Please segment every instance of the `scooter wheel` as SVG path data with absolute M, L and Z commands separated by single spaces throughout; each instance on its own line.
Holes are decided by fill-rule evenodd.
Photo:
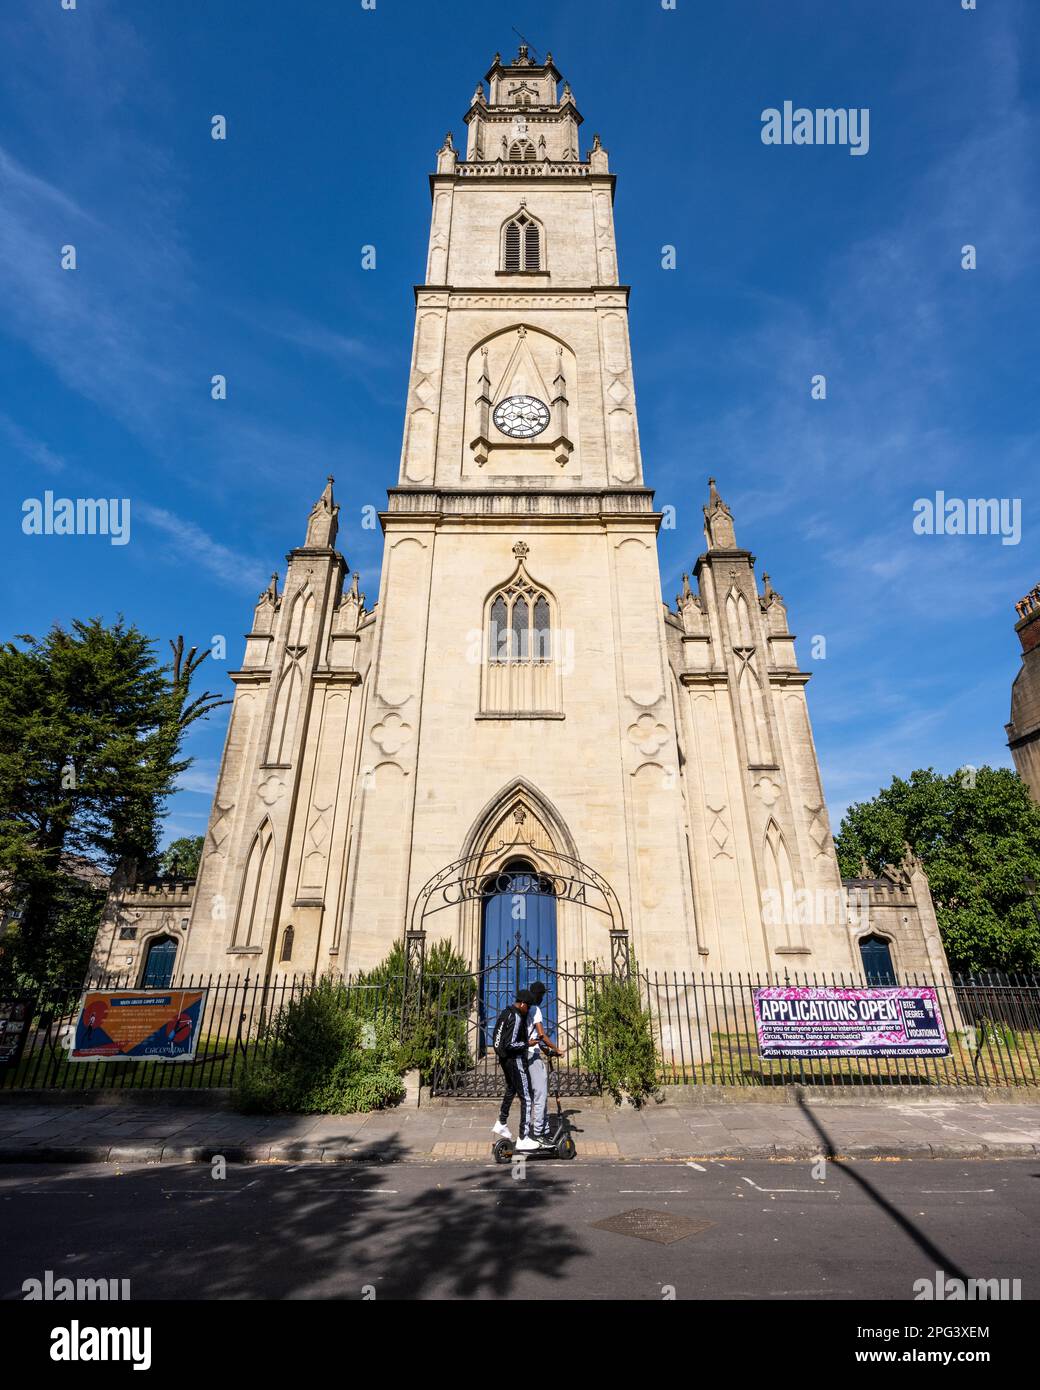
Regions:
M 576 1155 L 576 1146 L 570 1135 L 562 1137 L 557 1146 L 557 1151 L 558 1155 L 561 1159 L 568 1160 L 574 1159 Z
M 506 1164 L 510 1162 L 513 1156 L 513 1147 L 511 1141 L 503 1138 L 497 1141 L 493 1146 L 493 1156 L 496 1163 L 501 1164 Z

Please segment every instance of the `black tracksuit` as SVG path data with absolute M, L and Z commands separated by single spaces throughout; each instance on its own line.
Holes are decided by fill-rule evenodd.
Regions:
M 512 1004 L 499 1015 L 494 1032 L 494 1048 L 505 1077 L 506 1085 L 499 1116 L 500 1122 L 506 1125 L 514 1095 L 520 1099 L 520 1124 L 518 1138 L 523 1139 L 529 1136 L 532 1092 L 528 1067 L 528 1038 L 526 1017 Z

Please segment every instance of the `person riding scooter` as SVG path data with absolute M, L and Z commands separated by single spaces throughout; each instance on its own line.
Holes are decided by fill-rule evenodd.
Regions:
M 532 1090 L 528 1059 L 529 1046 L 527 1016 L 534 1001 L 531 991 L 520 990 L 513 1004 L 501 1012 L 494 1027 L 493 1042 L 495 1052 L 505 1077 L 505 1089 L 498 1120 L 491 1131 L 501 1138 L 512 1139 L 508 1126 L 509 1111 L 515 1095 L 520 1099 L 520 1115 L 519 1138 L 515 1148 L 520 1152 L 528 1152 L 544 1146 L 531 1135 L 531 1112 Z
M 549 1037 L 545 1031 L 541 1005 L 547 991 L 546 985 L 539 980 L 529 986 L 533 1002 L 526 1019 L 529 1043 L 528 1054 L 528 1069 L 532 1090 L 531 1132 L 535 1138 L 543 1141 L 549 1138 L 546 1122 L 548 1091 L 548 1072 L 546 1056 L 562 1056 L 563 1052 Z

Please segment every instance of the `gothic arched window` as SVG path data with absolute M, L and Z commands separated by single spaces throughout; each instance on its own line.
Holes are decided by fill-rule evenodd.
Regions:
M 549 662 L 552 658 L 552 641 L 550 604 L 545 594 L 530 583 L 511 583 L 494 598 L 489 607 L 488 636 L 488 658 L 493 663 L 518 662 Z
M 231 948 L 249 950 L 259 948 L 265 933 L 275 860 L 273 831 L 270 821 L 266 816 L 255 834 L 249 851 Z
M 514 140 L 509 149 L 509 160 L 514 162 L 525 161 L 534 161 L 536 157 L 536 148 L 531 140 Z
M 864 973 L 868 987 L 881 988 L 895 986 L 897 982 L 892 958 L 890 941 L 876 934 L 872 934 L 860 939 L 859 946 Z
M 517 272 L 543 269 L 541 226 L 528 214 L 522 211 L 506 222 L 503 233 L 502 270 Z
M 554 621 L 555 602 L 551 594 L 531 579 L 521 564 L 511 580 L 488 599 L 485 608 L 486 655 L 482 684 L 482 712 L 486 714 L 517 715 L 555 714 L 559 707 L 560 631 L 558 622 Z
M 532 655 L 535 661 L 547 661 L 551 659 L 551 634 L 549 605 L 544 595 L 539 595 L 534 604 L 534 618 L 533 629 L 534 643 Z

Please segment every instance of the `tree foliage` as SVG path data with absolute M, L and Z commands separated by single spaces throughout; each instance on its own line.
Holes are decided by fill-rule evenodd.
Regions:
M 582 1019 L 579 1042 L 579 1065 L 599 1076 L 603 1085 L 619 1104 L 625 1097 L 640 1107 L 658 1090 L 659 1057 L 653 1031 L 652 1017 L 641 998 L 638 965 L 633 959 L 629 978 L 621 979 L 595 974 L 596 965 L 586 962 L 586 1009 Z
M 469 1014 L 476 1002 L 476 981 L 465 958 L 458 953 L 448 938 L 427 946 L 421 981 L 412 982 L 413 994 L 405 1003 L 406 961 L 404 944 L 396 940 L 383 962 L 359 977 L 354 1005 L 388 1020 L 401 1038 L 396 1060 L 402 1071 L 418 1069 L 424 1084 L 436 1073 L 461 1070 L 473 1064 L 468 1045 Z
M 77 983 L 85 967 L 103 896 L 85 868 L 111 873 L 119 863 L 132 861 L 139 877 L 155 872 L 160 818 L 178 775 L 190 762 L 179 755 L 185 728 L 223 701 L 208 692 L 193 697 L 190 681 L 203 657 L 193 648 L 185 659 L 182 638 L 173 644 L 173 661 L 164 667 L 157 659 L 152 640 L 120 619 L 110 626 L 97 618 L 52 628 L 45 637 L 22 636 L 0 646 L 0 899 L 5 910 L 17 912 L 18 921 L 5 937 L 0 962 L 0 983 L 21 988 Z
M 236 1087 L 236 1104 L 246 1112 L 346 1113 L 364 1111 L 396 1103 L 405 1093 L 396 1061 L 397 1033 L 384 1019 L 366 1025 L 343 982 L 324 977 L 299 998 L 292 998 L 266 1028 L 245 1063 Z
M 161 877 L 182 880 L 192 880 L 197 878 L 205 836 L 193 836 L 175 839 L 163 850 L 159 858 L 159 872 Z
M 876 874 L 887 863 L 899 863 L 907 842 L 922 860 L 927 873 L 943 940 L 952 969 L 962 971 L 990 969 L 1023 970 L 1040 967 L 1040 930 L 1035 913 L 1040 897 L 1033 899 L 1027 882 L 1040 880 L 1040 807 L 1031 798 L 1027 787 L 1012 770 L 985 766 L 944 776 L 931 769 L 914 771 L 908 780 L 897 777 L 872 800 L 850 806 L 835 841 L 842 872 L 846 877 L 860 874 L 862 861 Z

